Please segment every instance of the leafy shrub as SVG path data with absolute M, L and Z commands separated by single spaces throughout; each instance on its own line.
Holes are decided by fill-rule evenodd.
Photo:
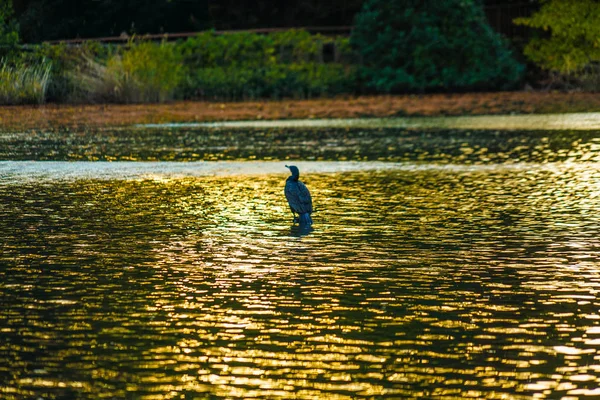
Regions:
M 126 46 L 112 46 L 89 41 L 77 46 L 43 44 L 32 47 L 32 51 L 22 54 L 20 65 L 37 65 L 46 60 L 52 66 L 47 80 L 46 98 L 51 101 L 64 102 L 117 102 L 121 103 L 160 102 L 178 98 L 200 98 L 229 100 L 285 97 L 306 98 L 355 92 L 357 69 L 347 62 L 353 57 L 348 38 L 328 38 L 303 31 L 292 30 L 270 35 L 239 33 L 220 35 L 208 32 L 178 43 L 131 42 Z M 337 50 L 334 62 L 322 63 L 323 45 L 327 43 L 335 43 Z
M 383 93 L 409 91 L 503 89 L 512 87 L 519 81 L 523 68 L 513 58 L 504 40 L 488 25 L 479 2 L 472 0 L 425 1 L 415 0 L 367 0 L 358 14 L 350 41 L 362 58 L 361 75 L 368 89 Z
M 121 73 L 123 86 L 119 88 L 119 94 L 125 102 L 161 102 L 172 100 L 183 76 L 183 71 L 179 55 L 172 44 L 164 43 L 159 44 L 148 42 L 142 42 L 135 44 L 131 44 L 129 50 L 124 52 L 121 56 L 112 57 L 109 61 L 107 67 L 115 75 Z
M 229 66 L 238 66 L 242 65 L 246 66 L 267 65 L 275 62 L 274 56 L 275 50 L 273 42 L 271 37 L 267 35 L 261 35 L 250 33 L 237 33 L 217 35 L 212 32 L 204 32 L 179 44 L 178 47 L 186 65 L 191 69 L 220 67 Z
M 322 63 L 323 44 L 330 42 L 334 42 L 338 50 L 338 60 L 351 59 L 348 55 L 351 51 L 347 38 L 327 38 L 321 35 L 314 35 L 302 30 L 291 30 L 267 35 L 262 35 L 251 33 L 238 33 L 219 35 L 210 32 L 204 33 L 178 44 L 186 66 L 187 78 L 184 87 L 184 98 L 195 98 L 224 99 L 230 100 L 240 99 L 296 97 L 301 98 L 332 95 L 355 92 L 356 68 L 339 63 Z
M 132 43 L 123 52 L 114 54 L 104 63 L 88 57 L 83 60 L 70 75 L 70 81 L 75 83 L 71 97 L 79 101 L 133 103 L 148 102 L 162 102 L 171 100 L 175 97 L 176 91 L 183 76 L 183 72 L 179 55 L 171 44 L 163 43 L 159 44 L 148 42 Z
M 12 1 L 1 0 L 0 3 L 0 58 L 7 57 L 13 57 L 17 51 L 17 46 L 19 42 L 18 26 L 13 18 L 13 12 Z
M 557 74 L 567 80 L 573 80 L 585 89 L 600 90 L 600 46 L 598 40 L 600 36 L 600 2 L 589 0 L 546 0 L 539 11 L 529 18 L 517 18 L 514 23 L 543 30 L 545 34 L 534 36 L 522 51 L 532 61 L 544 69 Z
M 223 67 L 203 68 L 196 70 L 187 89 L 188 97 L 233 100 L 237 99 L 276 98 L 292 97 L 297 98 L 309 98 L 317 96 L 327 96 L 353 92 L 356 73 L 355 68 L 338 64 L 304 63 L 300 64 L 278 64 L 265 68 L 252 69 L 240 67 Z
M 303 30 L 289 30 L 275 33 L 271 35 L 275 48 L 278 50 L 278 63 L 292 63 L 313 62 L 320 61 L 323 43 L 327 39 L 320 35 L 312 35 L 308 32 Z
M 41 63 L 32 66 L 22 65 L 12 65 L 5 61 L 0 64 L 0 104 L 40 104 L 44 102 L 50 76 L 51 64 L 44 59 Z

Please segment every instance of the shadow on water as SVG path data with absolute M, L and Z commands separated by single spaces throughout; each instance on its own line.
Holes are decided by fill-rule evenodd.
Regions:
M 290 228 L 290 236 L 294 237 L 298 237 L 298 238 L 306 236 L 313 232 L 314 230 L 313 226 L 305 224 L 300 224 L 296 225 L 292 225 Z

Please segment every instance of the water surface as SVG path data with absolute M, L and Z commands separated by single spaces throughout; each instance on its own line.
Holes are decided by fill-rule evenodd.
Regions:
M 206 127 L 163 128 L 157 129 L 104 129 L 15 132 L 0 134 L 0 160 L 81 161 L 291 161 L 299 160 L 320 161 L 359 161 L 424 162 L 452 164 L 486 164 L 530 162 L 581 161 L 600 161 L 600 143 L 599 130 L 553 132 L 544 130 L 530 131 L 434 129 L 328 127 L 324 128 L 299 126 L 294 128 L 229 128 L 217 129 Z
M 293 226 L 283 195 L 286 157 L 266 161 L 190 162 L 130 162 L 0 161 L 0 397 L 8 399 L 195 398 L 547 398 L 599 396 L 600 377 L 600 166 L 596 147 L 598 132 L 505 133 L 484 136 L 458 132 L 420 133 L 445 146 L 446 158 L 430 158 L 429 140 L 415 139 L 406 159 L 395 162 L 339 161 L 345 152 L 332 153 L 331 160 L 297 162 L 316 203 L 313 231 Z M 35 147 L 44 153 L 47 143 L 32 140 L 9 151 L 25 153 Z M 375 137 L 373 143 L 405 137 L 396 130 Z M 526 150 L 500 139 L 528 140 Z M 471 156 L 485 146 L 489 159 Z M 507 147 L 517 156 L 500 157 Z M 149 146 L 147 151 L 157 156 L 160 148 Z M 183 129 L 179 140 L 193 134 Z
M 449 116 L 433 117 L 406 117 L 372 118 L 333 119 L 269 120 L 228 121 L 201 123 L 177 123 L 155 124 L 143 124 L 138 126 L 144 128 L 186 127 L 235 128 L 337 128 L 366 128 L 370 129 L 383 128 L 450 129 L 507 130 L 600 130 L 600 113 L 590 113 L 540 114 L 506 115 Z

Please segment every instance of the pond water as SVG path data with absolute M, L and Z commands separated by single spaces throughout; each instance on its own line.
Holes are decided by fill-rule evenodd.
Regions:
M 188 128 L 9 133 L 0 136 L 0 282 L 0 398 L 13 399 L 133 398 L 138 399 L 254 398 L 316 399 L 387 398 L 579 398 L 600 396 L 600 131 L 499 131 L 315 128 L 241 129 Z M 297 164 L 317 206 L 312 231 L 294 227 L 283 194 L 287 162 Z
M 185 127 L 238 128 L 366 128 L 370 129 L 377 128 L 455 129 L 478 129 L 491 130 L 495 129 L 508 130 L 585 130 L 600 129 L 600 113 L 538 114 L 504 115 L 446 116 L 436 117 L 401 117 L 379 118 L 341 119 L 267 120 L 233 121 L 190 123 L 179 123 L 145 124 L 139 126 L 143 128 Z

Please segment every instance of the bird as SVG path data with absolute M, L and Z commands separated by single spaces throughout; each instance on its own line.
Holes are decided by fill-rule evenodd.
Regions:
M 285 166 L 290 169 L 291 174 L 286 181 L 284 192 L 290 208 L 294 217 L 293 221 L 298 222 L 302 225 L 309 226 L 313 223 L 311 216 L 312 212 L 313 212 L 312 199 L 309 191 L 305 184 L 299 180 L 299 169 L 295 166 Z M 299 217 L 295 217 L 297 213 Z

